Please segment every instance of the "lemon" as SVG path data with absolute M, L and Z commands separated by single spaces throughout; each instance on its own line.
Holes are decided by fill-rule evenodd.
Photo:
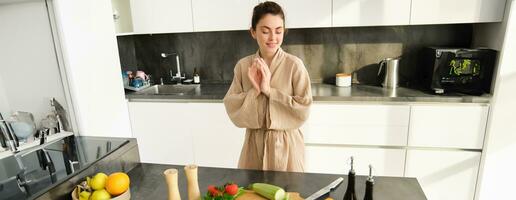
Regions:
M 97 190 L 92 193 L 90 200 L 110 200 L 111 198 L 111 196 L 106 190 L 102 189 L 101 190 Z
M 90 184 L 91 188 L 95 190 L 103 190 L 105 188 L 106 182 L 108 178 L 108 176 L 106 174 L 102 173 L 98 173 L 91 179 Z

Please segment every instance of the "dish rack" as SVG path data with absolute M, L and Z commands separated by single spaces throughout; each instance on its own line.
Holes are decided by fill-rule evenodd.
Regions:
M 147 82 L 144 82 L 143 86 L 136 88 L 138 87 L 133 87 L 128 85 L 124 85 L 124 88 L 132 91 L 140 91 L 147 88 L 151 86 L 151 84 L 146 81 Z

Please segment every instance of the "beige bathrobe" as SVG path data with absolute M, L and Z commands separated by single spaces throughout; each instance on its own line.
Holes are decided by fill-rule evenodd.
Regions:
M 293 171 L 300 172 L 304 171 L 304 138 L 299 128 L 308 118 L 312 98 L 310 80 L 308 73 L 302 61 L 298 58 L 285 52 L 280 48 L 274 57 L 270 65 L 271 77 L 271 91 L 268 97 L 254 89 L 247 75 L 248 69 L 251 65 L 254 58 L 259 56 L 258 52 L 239 60 L 234 69 L 234 79 L 224 99 L 224 104 L 229 117 L 237 127 L 246 128 L 245 142 L 240 155 L 239 168 L 250 169 L 282 171 Z

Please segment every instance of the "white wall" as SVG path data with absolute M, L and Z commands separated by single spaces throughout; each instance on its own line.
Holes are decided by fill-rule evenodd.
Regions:
M 4 87 L 3 82 L 0 76 L 0 113 L 7 115 L 7 114 L 11 112 L 9 104 L 6 96 Z
M 101 0 L 54 0 L 55 15 L 67 73 L 67 79 L 69 84 L 78 127 L 79 134 L 89 136 L 132 137 L 127 105 L 124 95 L 118 51 L 112 15 L 111 1 Z
M 12 111 L 27 111 L 33 113 L 37 123 L 50 112 L 50 98 L 54 97 L 66 108 L 66 104 L 63 87 L 60 77 L 47 11 L 44 1 L 40 0 L 39 1 L 5 4 L 0 4 L 0 98 L 0 108 L 4 115 L 10 115 Z
M 516 113 L 516 26 L 516 4 L 514 0 L 508 0 L 505 15 L 504 22 L 500 24 L 496 24 L 477 27 L 481 30 L 475 41 L 478 45 L 486 46 L 501 50 L 493 96 L 485 144 L 482 170 L 480 174 L 480 183 L 478 191 L 477 199 L 483 200 L 502 199 L 510 199 L 514 197 L 514 186 L 513 182 L 516 178 L 514 171 L 516 168 L 516 126 L 514 114 Z

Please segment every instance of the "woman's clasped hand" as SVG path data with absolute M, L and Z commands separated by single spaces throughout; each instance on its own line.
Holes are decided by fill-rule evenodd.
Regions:
M 253 86 L 259 93 L 263 93 L 267 96 L 269 96 L 270 90 L 271 73 L 269 67 L 266 63 L 262 58 L 255 58 L 252 63 L 252 64 L 249 68 L 248 72 L 248 76 Z

